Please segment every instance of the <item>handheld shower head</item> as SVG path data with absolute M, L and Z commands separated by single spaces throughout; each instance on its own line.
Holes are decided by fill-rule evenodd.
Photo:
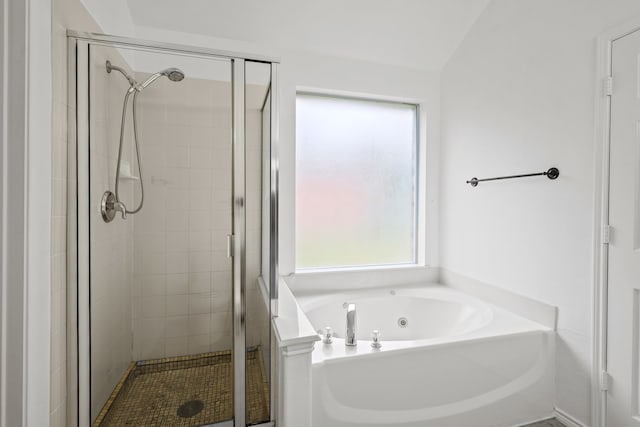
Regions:
M 171 81 L 178 82 L 184 79 L 185 75 L 180 69 L 176 68 L 168 68 L 152 75 L 148 78 L 141 84 L 138 86 L 138 90 L 144 89 L 160 77 L 165 76 Z
M 183 71 L 177 68 L 169 68 L 161 72 L 161 74 L 166 75 L 171 81 L 178 82 L 184 79 L 185 75 L 184 75 Z

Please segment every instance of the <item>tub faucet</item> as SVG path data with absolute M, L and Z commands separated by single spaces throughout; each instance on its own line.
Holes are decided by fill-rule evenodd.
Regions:
M 356 303 L 345 303 L 344 306 L 347 311 L 346 319 L 346 323 L 345 346 L 357 346 L 356 329 L 357 322 L 356 319 Z

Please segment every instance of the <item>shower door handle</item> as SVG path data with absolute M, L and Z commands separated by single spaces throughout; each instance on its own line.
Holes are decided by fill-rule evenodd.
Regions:
M 230 234 L 228 234 L 227 237 L 227 245 L 226 243 L 227 249 L 227 256 L 228 258 L 232 258 L 233 257 L 234 249 L 234 235 Z

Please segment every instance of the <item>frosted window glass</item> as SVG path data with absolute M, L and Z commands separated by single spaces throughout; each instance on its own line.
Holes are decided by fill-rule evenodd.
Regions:
M 415 227 L 417 174 L 416 169 L 416 105 L 298 94 L 296 109 L 296 267 L 300 269 L 415 263 Z

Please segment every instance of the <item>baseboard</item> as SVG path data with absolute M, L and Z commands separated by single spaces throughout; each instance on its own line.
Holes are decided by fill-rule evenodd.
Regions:
M 564 424 L 568 427 L 587 427 L 587 425 L 579 421 L 570 415 L 563 411 L 557 408 L 554 408 L 554 415 L 556 419 Z
M 516 425 L 510 426 L 513 427 L 526 427 L 531 425 L 532 424 L 540 423 L 551 419 L 554 418 L 555 414 L 551 415 L 540 418 L 533 419 L 526 422 L 521 422 Z

